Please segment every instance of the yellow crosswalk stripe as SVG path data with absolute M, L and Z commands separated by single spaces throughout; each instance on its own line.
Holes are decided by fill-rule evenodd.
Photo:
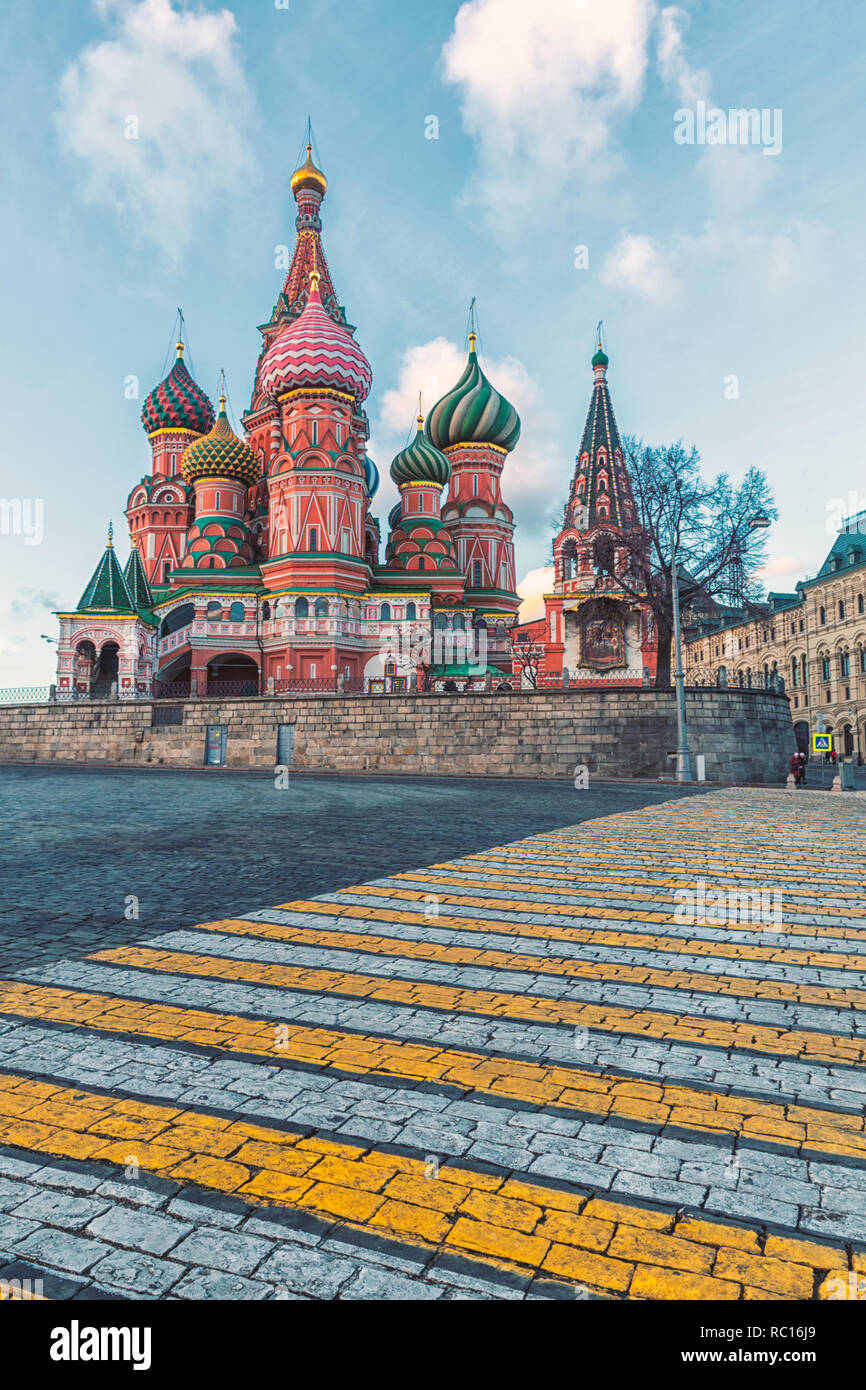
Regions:
M 557 940 L 716 958 L 743 959 L 781 964 L 863 972 L 866 967 L 866 954 L 809 951 L 805 949 L 683 937 L 633 931 L 617 932 L 599 928 L 584 928 L 520 922 L 490 918 L 475 918 L 452 916 L 432 917 L 429 912 L 374 907 L 346 902 L 338 904 L 316 900 L 297 900 L 277 905 L 277 909 L 337 918 L 431 926 L 437 924 L 452 930 Z M 426 901 L 426 894 L 413 894 L 410 901 Z M 631 920 L 633 914 L 623 914 L 617 920 Z
M 828 1297 L 836 1278 L 857 1267 L 847 1249 L 829 1242 L 784 1238 L 712 1218 L 694 1217 L 617 1197 L 601 1197 L 537 1185 L 533 1180 L 462 1168 L 459 1161 L 438 1163 L 216 1116 L 193 1109 L 129 1101 L 0 1073 L 0 1142 L 39 1153 L 112 1164 L 119 1171 L 134 1161 L 141 1170 L 238 1196 L 252 1204 L 287 1206 L 426 1249 L 464 1255 L 494 1268 L 521 1269 L 610 1295 L 664 1299 L 695 1298 L 732 1300 L 769 1294 L 782 1299 L 810 1299 L 817 1288 Z
M 0 981 L 0 1015 L 75 1023 L 89 1030 L 108 1031 L 171 1042 L 196 1043 L 224 1051 L 298 1062 L 358 1075 L 387 1075 L 413 1082 L 421 1080 L 551 1107 L 562 1107 L 600 1116 L 614 1115 L 656 1125 L 771 1140 L 777 1145 L 839 1155 L 866 1157 L 866 1119 L 863 1115 L 735 1096 L 722 1092 L 617 1075 L 608 1068 L 604 1074 L 563 1064 L 552 1065 L 383 1037 L 293 1024 L 280 1026 L 275 1021 L 138 1001 L 92 992 L 79 992 L 16 981 Z
M 382 977 L 347 971 L 260 963 L 137 947 L 123 947 L 93 953 L 91 960 L 205 977 L 327 993 L 339 993 L 426 1008 L 548 1023 L 722 1047 L 731 1047 L 834 1064 L 859 1065 L 866 1057 L 866 1041 L 828 1033 L 723 1021 L 705 1017 L 578 1002 Z
M 430 941 L 417 941 L 388 936 L 347 932 L 244 919 L 225 919 L 199 924 L 196 929 L 282 941 L 290 943 L 417 960 L 422 960 L 592 980 L 625 982 L 659 988 L 680 989 L 739 997 L 856 1009 L 866 1009 L 866 990 L 810 985 L 788 980 L 781 981 L 621 964 L 614 962 L 583 961 L 568 957 L 536 956 L 468 946 L 449 946 Z

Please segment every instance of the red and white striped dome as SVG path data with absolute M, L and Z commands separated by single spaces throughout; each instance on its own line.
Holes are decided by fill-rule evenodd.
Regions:
M 275 398 L 288 391 L 304 387 L 323 387 L 351 394 L 359 405 L 369 394 L 372 384 L 372 370 L 364 354 L 349 332 L 330 317 L 323 307 L 318 288 L 318 274 L 314 271 L 310 277 L 310 288 L 306 305 L 300 317 L 278 335 L 264 355 L 259 376 L 260 385 L 266 393 Z

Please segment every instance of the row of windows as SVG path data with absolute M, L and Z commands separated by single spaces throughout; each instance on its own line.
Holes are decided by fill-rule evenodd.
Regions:
M 866 612 L 866 599 L 862 593 L 857 596 L 857 612 L 860 616 Z M 846 605 L 844 600 L 839 600 L 837 604 L 838 619 L 843 621 L 846 617 Z M 819 609 L 819 621 L 820 625 L 825 625 L 827 621 L 827 609 L 822 605 Z

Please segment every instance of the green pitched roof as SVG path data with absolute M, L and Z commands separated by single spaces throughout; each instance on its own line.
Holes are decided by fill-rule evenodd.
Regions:
M 77 612 L 95 611 L 134 615 L 138 611 L 127 586 L 111 541 L 110 540 L 77 606 Z
M 123 575 L 127 589 L 137 609 L 150 609 L 153 604 L 153 598 L 138 548 L 134 546 L 130 553 Z

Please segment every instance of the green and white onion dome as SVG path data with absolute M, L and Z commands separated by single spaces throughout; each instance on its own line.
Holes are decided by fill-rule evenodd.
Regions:
M 408 483 L 430 483 L 441 487 L 448 483 L 451 473 L 451 465 L 439 448 L 434 446 L 425 435 L 423 416 L 419 415 L 417 420 L 418 428 L 414 440 L 404 449 L 397 454 L 391 463 L 390 476 L 398 486 Z
M 368 498 L 372 500 L 378 490 L 380 479 L 378 468 L 374 462 L 369 456 L 364 456 L 364 464 L 365 482 Z
M 467 365 L 457 384 L 434 405 L 427 418 L 426 433 L 431 443 L 440 450 L 467 444 L 488 444 L 510 452 L 518 442 L 521 426 L 517 411 L 492 385 L 480 367 L 476 350 L 476 333 L 469 333 L 470 349 Z

